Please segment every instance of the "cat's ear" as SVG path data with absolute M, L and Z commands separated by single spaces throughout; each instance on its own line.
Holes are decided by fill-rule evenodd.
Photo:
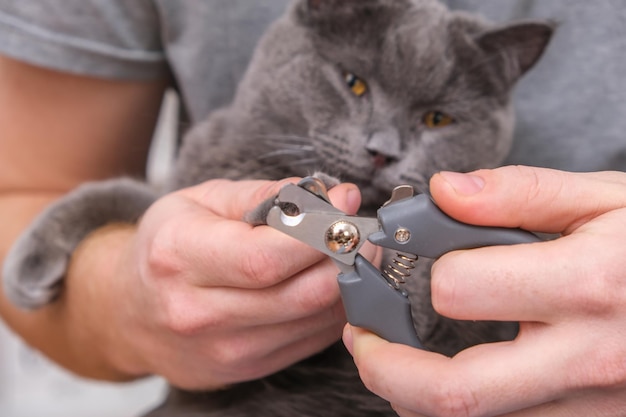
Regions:
M 547 46 L 557 26 L 551 22 L 529 21 L 511 24 L 507 26 L 486 31 L 479 35 L 475 40 L 477 44 L 489 57 L 495 63 L 500 66 L 500 70 L 509 84 L 513 84 L 539 60 Z

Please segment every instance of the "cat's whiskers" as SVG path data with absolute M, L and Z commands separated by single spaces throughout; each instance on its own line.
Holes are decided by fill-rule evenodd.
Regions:
M 309 146 L 305 149 L 306 148 L 279 149 L 265 153 L 261 155 L 256 159 L 261 160 L 265 160 L 277 157 L 292 156 L 297 156 L 304 153 L 305 154 L 313 151 L 314 150 L 313 146 Z
M 295 146 L 295 145 L 310 144 L 310 138 L 306 136 L 293 135 L 287 134 L 260 134 L 255 136 L 263 142 L 272 143 L 278 143 L 290 145 Z
M 315 148 L 309 137 L 292 134 L 260 134 L 256 136 L 260 144 L 264 146 L 266 152 L 262 152 L 255 158 L 264 165 L 257 171 L 256 176 L 262 176 L 267 175 L 283 177 L 293 175 L 302 175 L 304 172 L 313 171 L 320 168 L 320 160 Z
M 285 158 L 290 158 L 295 159 L 299 164 L 302 158 L 311 155 L 315 155 L 315 148 L 311 143 L 310 138 L 303 136 L 287 134 L 274 134 L 270 135 L 257 135 L 260 141 L 265 144 L 269 151 L 261 154 L 256 159 L 264 161 L 274 158 L 278 159 L 279 167 Z
M 290 167 L 300 165 L 316 164 L 319 162 L 319 158 L 313 157 L 311 158 L 303 159 L 299 160 L 295 160 L 283 165 L 283 166 Z
M 309 139 L 307 136 L 303 136 L 294 134 L 286 134 L 272 133 L 270 134 L 257 134 L 256 136 L 260 138 L 268 139 L 272 140 L 273 139 L 282 139 L 286 138 L 304 141 Z
M 319 158 L 315 157 L 289 160 L 284 160 L 277 164 L 266 164 L 252 175 L 261 178 L 268 176 L 272 177 L 303 176 L 309 175 L 313 172 L 320 170 Z M 275 175 L 278 170 L 279 174 Z

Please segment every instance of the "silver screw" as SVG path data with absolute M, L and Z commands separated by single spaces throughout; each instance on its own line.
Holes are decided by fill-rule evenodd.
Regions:
M 360 236 L 358 228 L 352 223 L 345 221 L 338 221 L 329 227 L 325 236 L 325 244 L 330 251 L 336 254 L 346 254 L 355 250 L 360 242 Z
M 404 228 L 401 228 L 397 229 L 394 235 L 395 241 L 401 244 L 407 243 L 411 239 L 411 235 L 410 231 Z

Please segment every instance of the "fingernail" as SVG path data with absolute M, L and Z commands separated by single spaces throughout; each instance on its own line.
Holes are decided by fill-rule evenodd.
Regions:
M 484 188 L 485 184 L 484 179 L 476 175 L 459 173 L 455 172 L 444 171 L 439 173 L 445 181 L 459 194 L 464 195 L 471 195 L 476 194 Z
M 350 324 L 346 324 L 343 331 L 343 342 L 346 348 L 351 355 L 353 355 L 353 336 Z
M 361 204 L 362 199 L 360 191 L 356 186 L 352 186 L 347 193 L 347 200 L 348 210 L 349 214 L 356 214 Z

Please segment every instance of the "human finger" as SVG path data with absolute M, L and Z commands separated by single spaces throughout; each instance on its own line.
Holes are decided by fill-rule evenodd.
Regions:
M 288 344 L 274 343 L 264 356 L 259 356 L 258 352 L 265 352 L 266 348 L 261 348 L 248 341 L 243 344 L 237 338 L 233 344 L 227 343 L 223 345 L 228 349 L 222 349 L 215 355 L 211 355 L 212 360 L 218 361 L 213 370 L 212 377 L 218 377 L 221 382 L 228 383 L 256 379 L 267 376 L 324 350 L 337 341 L 341 332 L 336 327 L 331 329 L 316 333 L 297 339 Z M 241 347 L 251 346 L 252 354 L 247 357 L 243 357 L 246 353 Z M 207 376 L 199 374 L 198 381 Z M 262 343 L 268 339 L 261 339 Z M 221 352 L 226 355 L 221 357 Z M 284 336 L 284 331 L 280 334 Z
M 434 199 L 442 210 L 458 220 L 472 224 L 511 227 L 518 227 L 529 230 L 553 233 L 569 232 L 590 219 L 614 209 L 626 207 L 626 174 L 614 172 L 587 173 L 572 173 L 550 169 L 519 166 L 508 166 L 491 170 L 481 170 L 466 174 L 444 172 L 437 174 L 431 179 L 430 190 Z
M 563 221 L 557 230 L 562 227 L 574 233 L 552 241 L 527 245 L 492 247 L 446 254 L 434 264 L 432 274 L 433 305 L 438 312 L 452 318 L 471 320 L 487 320 L 548 321 L 559 315 L 567 317 L 601 313 L 612 306 L 611 299 L 606 294 L 619 294 L 618 279 L 608 279 L 607 266 L 613 266 L 612 271 L 626 266 L 626 261 L 620 253 L 620 237 L 626 232 L 619 208 L 626 200 L 616 195 L 614 186 L 626 191 L 626 176 L 615 173 L 578 174 L 573 176 L 566 173 L 528 168 L 537 178 L 537 184 L 541 184 L 541 190 L 536 192 L 535 200 L 540 201 L 545 195 L 554 197 L 557 191 L 561 193 L 558 199 L 543 209 L 533 201 L 529 201 L 530 211 L 520 202 L 512 201 L 510 208 L 497 211 L 517 220 L 508 226 L 534 224 L 545 231 L 548 223 L 558 223 L 553 219 L 554 213 Z M 481 171 L 485 180 L 482 190 L 468 198 L 454 194 L 448 201 L 450 207 L 480 206 L 485 201 L 503 205 L 516 194 L 508 192 L 506 188 L 497 184 L 505 183 L 500 176 L 510 178 L 510 183 L 516 184 L 516 170 L 527 171 L 527 167 L 509 167 L 508 171 Z M 479 181 L 471 176 L 452 174 L 452 182 L 470 182 Z M 529 186 L 526 179 L 511 188 L 521 188 L 521 195 L 525 195 L 524 189 Z M 589 280 L 588 276 L 596 276 L 598 271 L 605 271 L 602 279 Z M 494 226 L 507 222 L 507 217 L 501 220 L 493 220 Z M 471 184 L 464 183 L 456 188 L 472 188 Z M 600 198 L 592 198 L 594 191 Z M 567 182 L 566 191 L 560 190 Z M 496 184 L 488 191 L 491 182 Z M 565 214 L 573 207 L 571 215 Z M 559 180 L 549 179 L 555 175 Z
M 198 286 L 229 286 L 241 288 L 263 288 L 273 285 L 305 269 L 324 258 L 321 253 L 269 227 L 254 227 L 242 221 L 224 217 L 228 211 L 216 203 L 210 210 L 193 199 L 173 198 L 160 206 L 161 213 L 152 215 L 151 221 L 158 224 L 158 235 L 151 239 L 147 253 L 148 261 L 157 274 L 167 275 L 174 271 L 186 271 L 186 275 Z M 233 192 L 232 188 L 245 189 L 248 195 L 257 195 L 246 199 L 246 208 L 233 209 L 242 215 L 253 208 L 256 201 L 261 201 L 277 188 L 279 183 L 259 182 L 234 182 L 216 181 L 216 184 L 204 183 L 211 193 L 221 197 L 221 191 L 231 189 L 227 194 L 242 202 L 241 193 Z M 345 212 L 356 212 L 360 203 L 360 194 L 354 185 L 342 184 L 330 190 L 329 195 L 334 205 Z M 205 196 L 201 191 L 185 191 L 194 194 Z M 236 206 L 231 201 L 224 206 Z M 259 192 L 259 186 L 266 191 Z
M 425 415 L 420 413 L 417 413 L 411 410 L 406 409 L 396 404 L 392 403 L 390 403 L 391 406 L 398 416 L 403 417 L 429 417 Z
M 199 288 L 191 286 L 177 286 L 157 294 L 160 299 L 153 301 L 160 306 L 158 319 L 168 328 L 177 329 L 182 333 L 189 333 L 206 328 L 216 329 L 225 328 L 236 328 L 242 326 L 264 326 L 294 321 L 315 315 L 328 310 L 338 303 L 340 298 L 336 280 L 337 269 L 329 260 L 316 265 L 308 270 L 276 285 L 257 289 L 226 287 Z
M 299 178 L 287 178 L 279 181 L 259 180 L 248 180 L 236 181 L 224 179 L 210 180 L 194 186 L 180 190 L 179 193 L 220 218 L 239 221 L 243 219 L 245 215 L 267 199 L 276 196 L 282 187 L 290 183 L 296 183 Z
M 286 184 L 298 182 L 298 178 L 288 178 L 277 181 L 255 180 L 233 181 L 220 179 L 208 181 L 199 185 L 182 190 L 181 193 L 211 212 L 221 218 L 240 221 L 246 214 L 254 209 L 260 204 L 269 198 L 275 197 Z M 355 214 L 360 204 L 360 193 L 354 184 L 344 183 L 331 188 L 328 193 L 332 203 L 337 208 L 350 214 Z
M 174 286 L 157 294 L 158 298 L 153 300 L 159 307 L 160 320 L 169 328 L 178 329 L 184 333 L 193 333 L 195 329 L 199 330 L 209 327 L 213 329 L 225 328 L 229 329 L 248 326 L 264 326 L 290 322 L 307 318 L 319 314 L 330 314 L 327 318 L 328 322 L 346 321 L 342 305 L 338 315 L 335 309 L 341 299 L 336 278 L 339 270 L 329 258 L 275 285 L 260 289 L 238 288 L 227 286 L 204 288 L 198 288 L 191 286 Z M 361 253 L 376 264 L 380 255 L 377 247 L 364 244 Z
M 609 312 L 615 304 L 621 305 L 623 281 L 619 276 L 626 266 L 619 240 L 626 231 L 626 227 L 617 222 L 602 236 L 600 230 L 581 232 L 545 242 L 513 246 L 498 246 L 448 253 L 433 264 L 431 275 L 432 302 L 436 311 L 447 317 L 464 320 L 531 321 L 554 322 L 565 317 L 595 316 Z
M 623 389 L 608 389 L 607 388 L 587 391 L 581 390 L 564 398 L 549 402 L 533 407 L 506 414 L 504 417 L 575 417 L 582 416 L 605 417 L 623 417 L 626 404 Z
M 532 341 L 495 343 L 475 346 L 452 358 L 398 344 L 389 343 L 367 331 L 350 326 L 347 331 L 352 331 L 352 352 L 361 377 L 368 389 L 402 409 L 431 416 L 448 415 L 500 415 L 546 403 L 560 396 L 565 389 L 559 378 L 566 373 L 562 352 L 549 333 L 540 328 Z
M 327 258 L 321 262 L 315 264 L 301 272 L 275 285 L 261 289 L 236 289 L 225 287 L 215 288 L 205 292 L 205 302 L 211 305 L 220 305 L 224 308 L 222 316 L 227 319 L 228 325 L 239 323 L 243 325 L 247 324 L 264 325 L 296 320 L 325 311 L 340 301 L 340 296 L 337 281 L 338 268 L 331 259 Z M 379 258 L 380 254 L 377 247 L 369 244 L 364 245 L 360 253 L 375 264 Z M 196 292 L 197 297 L 202 297 L 202 292 Z M 342 313 L 341 318 L 345 323 L 345 317 Z M 214 313 L 220 313 L 219 307 Z
M 277 346 L 293 344 L 301 340 L 324 334 L 333 335 L 329 338 L 325 337 L 325 341 L 337 341 L 341 335 L 342 329 L 346 322 L 345 314 L 342 303 L 338 302 L 324 311 L 318 313 L 301 319 L 269 325 L 263 325 L 243 327 L 241 329 L 250 343 L 250 349 L 259 354 L 270 354 L 275 351 Z M 232 334 L 241 335 L 242 331 L 232 330 Z M 263 343 L 265 346 L 258 345 Z

